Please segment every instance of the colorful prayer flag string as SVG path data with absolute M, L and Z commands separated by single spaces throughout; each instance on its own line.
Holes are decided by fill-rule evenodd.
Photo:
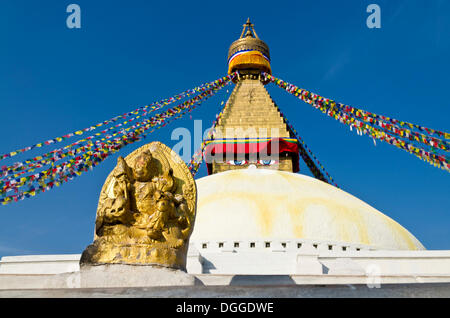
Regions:
M 112 118 L 96 124 L 92 126 L 58 137 L 34 144 L 35 145 L 30 146 L 7 153 L 0 155 L 0 160 L 6 159 L 31 150 L 35 148 L 38 148 L 56 143 L 61 142 L 67 139 L 78 135 L 78 136 L 96 129 L 99 127 L 109 124 L 121 119 L 125 119 L 130 116 L 139 114 L 139 112 L 149 113 L 159 109 L 183 98 L 202 91 L 208 90 L 212 86 L 216 85 L 218 81 L 225 79 L 223 78 L 207 83 L 201 85 L 192 89 L 187 90 L 172 97 L 155 102 L 145 106 L 140 107 L 134 110 Z
M 14 173 L 13 177 L 17 178 L 26 171 L 44 166 L 55 162 L 67 156 L 73 156 L 90 148 L 93 147 L 92 140 L 99 137 L 102 134 L 106 134 L 105 138 L 95 141 L 95 144 L 100 144 L 106 140 L 115 136 L 124 131 L 123 130 L 110 132 L 107 134 L 110 129 L 120 127 L 125 123 L 120 123 L 92 136 L 77 141 L 62 148 L 56 149 L 49 152 L 21 162 L 17 162 L 11 165 L 1 167 L 1 176 L 5 177 Z M 147 123 L 160 120 L 161 114 L 157 114 L 156 116 L 138 123 L 137 124 L 125 129 L 125 131 Z M 228 78 L 224 77 L 213 82 L 206 84 L 204 84 L 211 88 L 215 88 Z M 177 100 L 169 97 L 169 103 L 162 104 L 156 107 L 156 106 L 149 112 L 157 110 Z M 138 116 L 127 121 L 126 124 L 142 116 Z M 204 91 L 204 89 L 200 87 L 199 91 Z M 83 145 L 82 142 L 87 142 L 87 145 Z M 66 153 L 62 151 L 67 150 Z
M 448 151 L 450 150 L 450 145 L 447 141 L 432 137 L 431 135 L 434 134 L 446 139 L 450 139 L 450 134 L 437 130 L 429 128 L 423 126 L 402 121 L 381 115 L 379 115 L 356 108 L 351 106 L 336 102 L 328 98 L 325 98 L 319 95 L 300 88 L 292 84 L 288 83 L 269 74 L 263 73 L 266 77 L 269 80 L 308 103 L 314 103 L 314 106 L 324 106 L 332 109 L 336 108 L 347 113 L 352 116 L 368 123 L 379 125 L 382 128 L 389 130 L 393 133 L 398 134 L 402 137 L 407 137 L 423 143 L 429 146 Z M 420 130 L 420 133 L 412 131 L 412 129 Z M 404 126 L 411 129 L 403 128 Z
M 198 96 L 191 99 L 178 106 L 168 110 L 159 122 L 157 127 L 149 123 L 115 139 L 106 141 L 106 143 L 68 161 L 41 172 L 25 177 L 4 182 L 0 182 L 0 194 L 4 195 L 7 192 L 14 191 L 16 194 L 0 198 L 0 203 L 6 204 L 27 198 L 50 189 L 70 180 L 79 175 L 83 172 L 93 168 L 109 156 L 119 150 L 126 145 L 142 139 L 155 130 L 165 126 L 172 121 L 193 110 L 205 100 L 213 95 L 227 84 L 236 75 L 232 74 L 225 78 L 218 86 L 212 88 Z M 19 191 L 19 188 L 26 185 L 30 186 L 27 191 Z M 149 132 L 145 132 L 152 127 L 154 128 Z M 40 186 L 34 186 L 33 183 L 38 183 Z M 50 178 L 50 182 L 44 182 Z M 166 121 L 169 117 L 172 120 Z
M 300 136 L 296 130 L 289 122 L 280 110 L 281 117 L 282 116 L 291 131 L 295 136 L 299 145 L 300 154 L 306 165 L 307 165 L 314 177 L 330 184 L 334 184 L 338 189 L 339 187 L 334 180 L 325 169 L 323 166 L 304 141 Z M 314 162 L 311 158 L 307 153 L 307 152 L 313 157 L 317 165 Z M 316 166 L 319 165 L 320 169 Z M 325 178 L 324 173 L 326 176 Z
M 206 145 L 208 140 L 212 139 L 214 134 L 215 128 L 217 125 L 220 119 L 227 104 L 223 102 L 222 103 L 224 106 L 220 108 L 220 110 L 216 116 L 216 117 L 211 127 L 208 131 L 207 136 L 207 138 L 202 140 L 202 142 L 199 148 L 194 154 L 191 160 L 188 164 L 188 167 L 191 172 L 193 176 L 195 176 L 204 159 L 204 153 Z
M 435 166 L 450 172 L 450 159 L 438 151 L 448 151 L 449 147 L 447 141 L 430 136 L 432 134 L 436 134 L 445 139 L 450 139 L 450 134 L 440 131 L 382 116 L 371 113 L 346 105 L 338 103 L 300 88 L 275 77 L 267 73 L 263 73 L 267 80 L 271 81 L 291 94 L 308 103 L 317 109 L 341 122 L 357 129 L 358 134 L 369 134 L 374 140 L 379 139 L 406 151 Z M 428 151 L 412 143 L 414 142 L 421 143 L 428 146 L 432 149 Z M 420 130 L 421 133 L 399 127 L 398 125 Z

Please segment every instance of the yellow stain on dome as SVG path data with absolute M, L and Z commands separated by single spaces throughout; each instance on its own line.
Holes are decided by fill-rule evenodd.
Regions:
M 306 176 L 282 171 L 259 169 L 222 172 L 197 180 L 198 192 L 198 210 L 192 240 L 200 239 L 213 241 L 218 240 L 251 239 L 307 239 L 368 245 L 381 249 L 406 249 L 415 250 L 424 248 L 416 238 L 398 223 L 357 198 L 328 184 Z
M 358 234 L 359 241 L 363 244 L 370 244 L 369 236 L 364 225 L 364 221 L 360 214 L 358 211 L 342 203 L 332 201 L 321 198 L 311 198 L 305 199 L 304 198 L 297 200 L 293 203 L 289 203 L 288 208 L 289 213 L 303 216 L 309 207 L 314 211 L 314 206 L 321 207 L 326 207 L 327 213 L 330 219 L 342 222 L 344 219 L 348 225 L 357 225 L 355 227 Z M 281 177 L 288 181 L 293 188 L 297 187 L 299 182 L 306 184 L 312 180 L 297 179 L 295 174 L 282 174 Z M 339 236 L 344 242 L 352 242 L 352 237 L 348 232 L 352 229 L 341 225 Z M 297 229 L 295 233 L 297 237 L 303 237 L 305 233 L 303 231 L 303 223 L 301 222 L 295 224 Z M 293 223 L 298 220 L 293 219 Z
M 411 238 L 410 234 L 406 229 L 396 222 L 389 222 L 387 221 L 386 223 L 392 230 L 394 232 L 401 236 L 401 240 L 402 242 L 406 242 L 408 246 L 408 249 L 415 250 L 417 250 L 416 246 Z

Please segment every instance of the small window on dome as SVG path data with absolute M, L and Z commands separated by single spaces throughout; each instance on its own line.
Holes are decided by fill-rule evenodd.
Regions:
M 318 244 L 313 244 L 313 246 L 316 250 L 318 246 Z
M 203 243 L 202 246 L 203 249 L 206 249 L 207 247 L 207 243 Z
M 265 242 L 265 247 L 268 248 L 270 247 L 270 242 Z
M 218 243 L 219 248 L 223 248 L 224 244 L 225 243 L 222 242 Z
M 328 250 L 332 250 L 333 246 L 332 245 L 328 245 Z
M 302 244 L 301 243 L 297 243 L 297 248 L 301 248 Z
M 238 248 L 239 246 L 239 242 L 235 242 L 234 245 L 235 248 Z
M 281 242 L 282 247 L 285 248 L 286 248 L 287 244 L 283 242 L 282 244 Z
M 251 242 L 250 244 L 250 248 L 255 248 L 255 242 Z

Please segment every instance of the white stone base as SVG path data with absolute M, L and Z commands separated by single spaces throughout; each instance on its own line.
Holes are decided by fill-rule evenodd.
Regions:
M 133 287 L 149 287 L 172 286 L 187 286 L 202 285 L 201 281 L 184 271 L 162 267 L 138 265 L 113 264 L 110 265 L 82 266 L 80 271 L 68 273 L 36 275 L 30 274 L 26 275 L 14 274 L 0 274 L 0 290 L 9 289 L 29 289 L 76 288 L 110 288 Z
M 83 266 L 80 269 L 80 288 L 88 288 L 92 287 L 96 288 L 117 287 L 143 287 L 166 286 L 192 286 L 196 284 L 195 277 L 181 270 L 172 269 L 148 265 L 134 265 L 113 264 L 109 265 Z
M 434 283 L 450 283 L 450 250 L 436 251 L 369 250 L 356 246 L 335 249 L 331 242 L 319 243 L 303 241 L 287 242 L 288 241 L 271 242 L 270 248 L 266 248 L 263 241 L 257 242 L 253 248 L 249 242 L 238 242 L 238 246 L 230 242 L 208 242 L 199 246 L 191 245 L 187 257 L 187 274 L 181 271 L 138 265 L 110 265 L 111 267 L 98 267 L 80 272 L 79 263 L 80 255 L 36 255 L 3 257 L 0 261 L 0 289 L 80 288 L 90 286 L 101 288 L 115 286 L 120 287 L 129 286 L 137 288 L 151 286 L 189 286 L 199 282 L 206 286 L 218 286 L 230 285 L 235 286 L 262 285 L 301 285 L 360 284 L 374 286 L 389 284 Z

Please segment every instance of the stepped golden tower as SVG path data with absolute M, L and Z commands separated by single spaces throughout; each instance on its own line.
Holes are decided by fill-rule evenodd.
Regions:
M 216 126 L 213 140 L 209 143 L 207 153 L 214 155 L 212 160 L 207 160 L 209 174 L 214 173 L 251 167 L 264 168 L 294 172 L 299 171 L 298 160 L 298 148 L 297 141 L 293 136 L 278 108 L 264 86 L 265 82 L 260 72 L 271 73 L 269 48 L 266 43 L 259 39 L 249 18 L 244 25 L 240 38 L 231 44 L 228 54 L 228 74 L 237 71 L 239 74 L 236 80 L 236 85 L 225 106 Z

